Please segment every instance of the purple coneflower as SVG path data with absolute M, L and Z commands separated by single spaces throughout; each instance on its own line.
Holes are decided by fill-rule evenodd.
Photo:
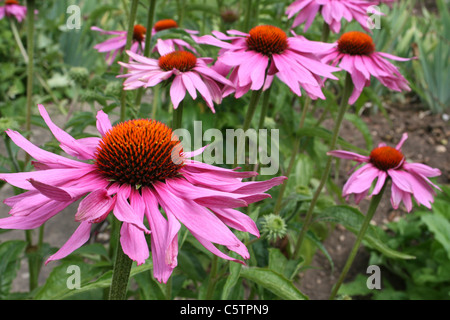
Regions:
M 228 36 L 220 32 L 214 31 L 213 36 L 207 35 L 198 38 L 196 42 L 221 47 L 218 59 L 219 64 L 217 68 L 225 65 L 232 70 L 230 77 L 236 88 L 235 97 L 239 98 L 250 90 L 266 89 L 271 83 L 275 75 L 290 88 L 296 95 L 301 96 L 302 87 L 312 99 L 326 99 L 321 90 L 323 83 L 322 77 L 333 79 L 338 79 L 331 73 L 341 70 L 323 63 L 317 58 L 317 54 L 321 53 L 331 48 L 331 44 L 306 40 L 302 37 L 288 37 L 284 31 L 277 27 L 269 25 L 263 25 L 252 28 L 248 34 L 235 30 L 231 30 L 226 33 L 234 36 Z M 231 43 L 225 41 L 231 39 Z
M 355 202 L 358 203 L 368 194 L 375 180 L 376 182 L 370 196 L 378 194 L 389 177 L 392 181 L 391 194 L 391 203 L 394 209 L 398 208 L 402 201 L 408 212 L 412 210 L 412 196 L 420 206 L 420 204 L 430 208 L 435 193 L 432 187 L 442 190 L 427 178 L 439 176 L 441 173 L 439 169 L 432 168 L 424 164 L 407 162 L 401 151 L 401 147 L 408 137 L 407 133 L 404 133 L 400 142 L 393 148 L 381 142 L 376 148 L 371 151 L 370 156 L 365 156 L 350 152 L 341 150 L 331 151 L 327 154 L 329 155 L 344 159 L 353 160 L 359 163 L 366 163 L 350 176 L 343 189 L 343 196 L 348 198 L 351 194 L 355 194 Z
M 10 130 L 6 132 L 13 142 L 36 160 L 32 163 L 38 171 L 0 174 L 0 178 L 14 186 L 27 190 L 25 193 L 5 199 L 5 203 L 12 208 L 9 217 L 0 219 L 0 229 L 35 229 L 73 203 L 80 200 L 74 219 L 81 224 L 64 245 L 45 262 L 62 259 L 87 242 L 93 225 L 106 219 L 111 212 L 122 224 L 120 232 L 120 243 L 124 253 L 141 265 L 150 255 L 145 235 L 150 233 L 154 276 L 158 281 L 166 282 L 177 264 L 178 244 L 177 235 L 182 223 L 203 246 L 214 254 L 222 258 L 242 263 L 219 250 L 213 243 L 222 245 L 246 259 L 250 257 L 246 247 L 227 226 L 259 237 L 259 232 L 254 222 L 246 215 L 235 209 L 269 197 L 265 192 L 274 186 L 281 184 L 286 178 L 278 177 L 265 181 L 242 182 L 243 179 L 255 176 L 257 172 L 241 172 L 189 160 L 204 150 L 185 153 L 178 139 L 166 125 L 154 120 L 143 119 L 126 121 L 113 126 L 105 113 L 100 110 L 97 115 L 97 128 L 102 138 L 93 137 L 76 140 L 53 123 L 44 107 L 39 105 L 41 115 L 64 151 L 79 160 L 72 159 L 46 151 L 34 145 L 17 132 Z M 145 218 L 149 227 L 143 224 Z
M 409 83 L 401 74 L 395 66 L 386 59 L 401 61 L 408 61 L 412 59 L 408 58 L 402 58 L 386 53 L 376 51 L 374 42 L 370 36 L 362 32 L 356 31 L 350 31 L 342 35 L 339 40 L 334 43 L 333 47 L 322 55 L 322 61 L 333 65 L 337 65 L 348 72 L 351 76 L 354 85 L 354 89 L 349 99 L 349 104 L 353 104 L 359 97 L 364 87 L 369 86 L 371 76 L 375 77 L 385 86 L 390 89 L 395 91 L 410 90 Z
M 3 19 L 5 16 L 10 17 L 15 17 L 20 23 L 26 17 L 27 9 L 27 7 L 25 6 L 20 5 L 18 1 L 14 0 L 6 0 L 5 3 L 4 7 L 0 7 L 0 19 Z
M 307 31 L 313 22 L 317 14 L 320 13 L 332 32 L 339 33 L 341 28 L 341 20 L 344 19 L 350 22 L 355 19 L 366 31 L 370 31 L 371 23 L 368 14 L 374 14 L 383 15 L 373 7 L 378 2 L 367 0 L 296 0 L 287 8 L 286 13 L 289 19 L 296 15 L 292 27 L 292 29 L 305 22 L 304 31 L 305 33 Z
M 198 91 L 210 109 L 215 113 L 214 102 L 220 104 L 222 100 L 222 94 L 219 85 L 224 85 L 234 86 L 230 81 L 209 67 L 207 64 L 212 62 L 212 58 L 201 58 L 188 51 L 177 51 L 159 38 L 157 44 L 161 56 L 158 60 L 144 57 L 129 51 L 126 52 L 134 61 L 128 63 L 118 62 L 124 67 L 128 69 L 128 74 L 117 76 L 127 78 L 124 82 L 124 90 L 132 90 L 141 87 L 151 87 L 169 79 L 171 80 L 170 91 L 171 100 L 175 109 L 185 97 L 187 91 L 196 100 Z
M 94 48 L 100 52 L 107 52 L 106 56 L 106 60 L 108 65 L 112 65 L 112 64 L 119 53 L 123 52 L 125 48 L 127 40 L 127 31 L 106 31 L 95 26 L 90 29 L 96 31 L 97 31 L 104 35 L 115 35 L 117 36 L 107 40 L 94 46 Z M 146 32 L 146 28 L 140 24 L 134 25 L 133 34 L 133 39 L 130 51 L 137 53 L 142 53 L 144 48 L 144 43 Z

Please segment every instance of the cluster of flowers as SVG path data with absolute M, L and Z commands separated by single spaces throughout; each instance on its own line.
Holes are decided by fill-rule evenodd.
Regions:
M 241 172 L 202 163 L 189 159 L 203 151 L 183 152 L 180 141 L 172 141 L 172 129 L 154 120 L 130 120 L 113 126 L 105 113 L 99 111 L 97 115 L 97 128 L 101 138 L 75 139 L 53 123 L 44 107 L 40 105 L 39 112 L 64 151 L 78 160 L 66 158 L 38 148 L 17 132 L 10 130 L 6 132 L 13 141 L 35 159 L 34 165 L 37 171 L 20 173 L 0 174 L 0 178 L 28 192 L 7 199 L 5 203 L 12 207 L 9 218 L 0 219 L 0 228 L 29 229 L 38 227 L 70 204 L 82 198 L 74 218 L 81 224 L 70 238 L 47 262 L 63 258 L 85 243 L 89 238 L 92 224 L 104 221 L 110 212 L 122 222 L 120 242 L 125 253 L 140 265 L 150 256 L 145 234 L 150 234 L 155 278 L 166 283 L 177 263 L 178 244 L 177 237 L 181 222 L 205 248 L 222 258 L 240 262 L 217 249 L 214 243 L 222 245 L 248 260 L 249 254 L 244 244 L 230 231 L 228 227 L 260 236 L 254 221 L 236 209 L 269 197 L 265 192 L 284 181 L 286 177 L 278 177 L 265 181 L 242 182 L 243 179 L 255 176 L 256 172 Z M 247 33 L 232 29 L 224 33 L 215 31 L 210 35 L 199 36 L 197 31 L 185 30 L 198 45 L 212 45 L 220 48 L 218 58 L 200 57 L 194 47 L 180 39 L 158 40 L 153 51 L 160 58 L 150 58 L 142 56 L 147 30 L 143 25 L 135 25 L 131 49 L 126 52 L 130 58 L 129 62 L 118 62 L 129 71 L 123 75 L 125 90 L 152 87 L 162 82 L 170 83 L 170 97 L 175 109 L 188 93 L 196 100 L 198 92 L 210 109 L 215 112 L 214 103 L 220 104 L 223 98 L 233 93 L 237 99 L 251 90 L 265 90 L 270 87 L 276 75 L 295 95 L 302 96 L 302 88 L 311 99 L 325 99 L 322 89 L 327 79 L 339 80 L 333 73 L 344 70 L 351 75 L 354 87 L 349 103 L 354 103 L 373 76 L 385 86 L 396 91 L 409 90 L 408 82 L 388 59 L 405 61 L 410 60 L 377 51 L 371 37 L 367 33 L 356 31 L 346 32 L 334 43 L 311 41 L 292 32 L 290 36 L 280 28 L 269 25 L 256 26 Z M 330 155 L 367 164 L 355 172 L 344 187 L 344 195 L 356 194 L 357 202 L 367 195 L 376 178 L 377 182 L 371 195 L 378 193 L 388 177 L 392 178 L 392 203 L 395 208 L 403 201 L 408 210 L 412 209 L 411 195 L 420 203 L 429 207 L 434 195 L 429 178 L 439 174 L 439 170 L 420 164 L 408 163 L 400 151 L 406 135 L 396 148 L 381 145 L 367 157 L 343 151 L 331 151 Z M 290 5 L 286 12 L 289 18 L 295 16 L 293 27 L 304 23 L 307 31 L 318 11 L 334 33 L 340 32 L 342 19 L 358 21 L 365 29 L 367 18 L 367 7 L 381 1 L 353 0 L 297 0 Z M 114 37 L 95 46 L 98 51 L 107 53 L 106 60 L 110 66 L 126 45 L 126 31 L 107 31 L 92 26 L 92 30 Z M 178 26 L 174 20 L 161 20 L 153 26 L 152 34 Z M 12 14 L 16 1 L 7 1 L 3 14 Z M 143 223 L 146 218 L 149 228 Z

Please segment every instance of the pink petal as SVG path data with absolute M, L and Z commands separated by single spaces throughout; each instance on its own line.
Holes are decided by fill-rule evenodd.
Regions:
M 147 210 L 146 215 L 151 231 L 151 243 L 153 263 L 153 272 L 156 279 L 160 282 L 166 283 L 177 264 L 177 255 L 178 251 L 177 234 L 180 228 L 180 224 L 172 215 L 168 215 L 168 220 L 164 219 L 158 208 L 158 203 L 150 188 L 143 188 L 142 195 Z
M 178 108 L 179 104 L 184 98 L 186 93 L 186 89 L 182 81 L 181 76 L 175 76 L 175 77 L 170 88 L 170 95 L 172 103 L 173 103 L 174 109 Z
M 121 187 L 116 195 L 116 201 L 114 209 L 114 214 L 118 220 L 135 225 L 138 228 L 142 230 L 147 233 L 151 233 L 150 232 L 143 223 L 143 219 L 141 219 L 128 202 L 126 196 L 129 192 L 126 187 Z
M 80 247 L 89 240 L 90 236 L 91 224 L 90 222 L 82 222 L 73 234 L 69 239 L 57 252 L 47 259 L 46 263 L 47 265 L 50 261 L 62 259 Z
M 96 120 L 97 119 L 96 125 L 97 129 L 102 136 L 105 136 L 108 131 L 112 129 L 111 121 L 109 119 L 108 115 L 104 112 L 101 110 L 97 112 Z
M 328 155 L 336 157 L 343 159 L 351 160 L 359 162 L 369 162 L 370 158 L 368 156 L 364 156 L 351 152 L 340 150 L 334 150 L 336 151 L 331 151 L 327 152 L 327 156 Z
M 115 198 L 110 197 L 105 189 L 100 189 L 92 192 L 85 197 L 80 203 L 76 214 L 75 215 L 75 220 L 80 222 L 85 221 L 98 222 L 97 219 L 103 220 L 109 213 L 113 208 L 115 204 Z

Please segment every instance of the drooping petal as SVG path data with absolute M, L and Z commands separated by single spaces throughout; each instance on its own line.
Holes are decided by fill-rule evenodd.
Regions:
M 177 234 L 180 228 L 180 223 L 169 213 L 167 221 L 162 215 L 159 210 L 157 201 L 152 191 L 148 188 L 143 188 L 142 195 L 146 209 L 146 215 L 151 231 L 151 243 L 153 263 L 153 272 L 156 279 L 160 282 L 166 283 L 173 270 L 177 265 L 177 255 L 178 251 Z
M 113 208 L 115 204 L 115 199 L 108 195 L 107 191 L 104 189 L 100 189 L 92 192 L 83 199 L 80 203 L 76 214 L 75 215 L 75 221 L 94 221 L 98 219 L 106 216 Z
M 79 226 L 73 234 L 65 244 L 54 254 L 48 258 L 45 264 L 47 264 L 51 261 L 61 259 L 72 253 L 74 251 L 79 248 L 89 240 L 91 227 L 92 224 L 90 222 L 84 221 Z

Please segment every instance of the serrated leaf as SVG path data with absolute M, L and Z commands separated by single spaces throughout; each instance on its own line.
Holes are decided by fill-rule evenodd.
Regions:
M 243 267 L 241 270 L 241 276 L 261 286 L 270 291 L 277 296 L 282 299 L 287 300 L 308 300 L 309 298 L 298 289 L 292 282 L 287 279 L 282 275 L 272 270 L 263 268 L 253 267 Z
M 27 245 L 25 241 L 17 240 L 10 240 L 12 241 L 7 241 L 0 244 L 0 299 L 8 295 L 10 291 L 13 280 L 16 278 L 17 272 L 20 267 L 20 257 L 23 253 Z

